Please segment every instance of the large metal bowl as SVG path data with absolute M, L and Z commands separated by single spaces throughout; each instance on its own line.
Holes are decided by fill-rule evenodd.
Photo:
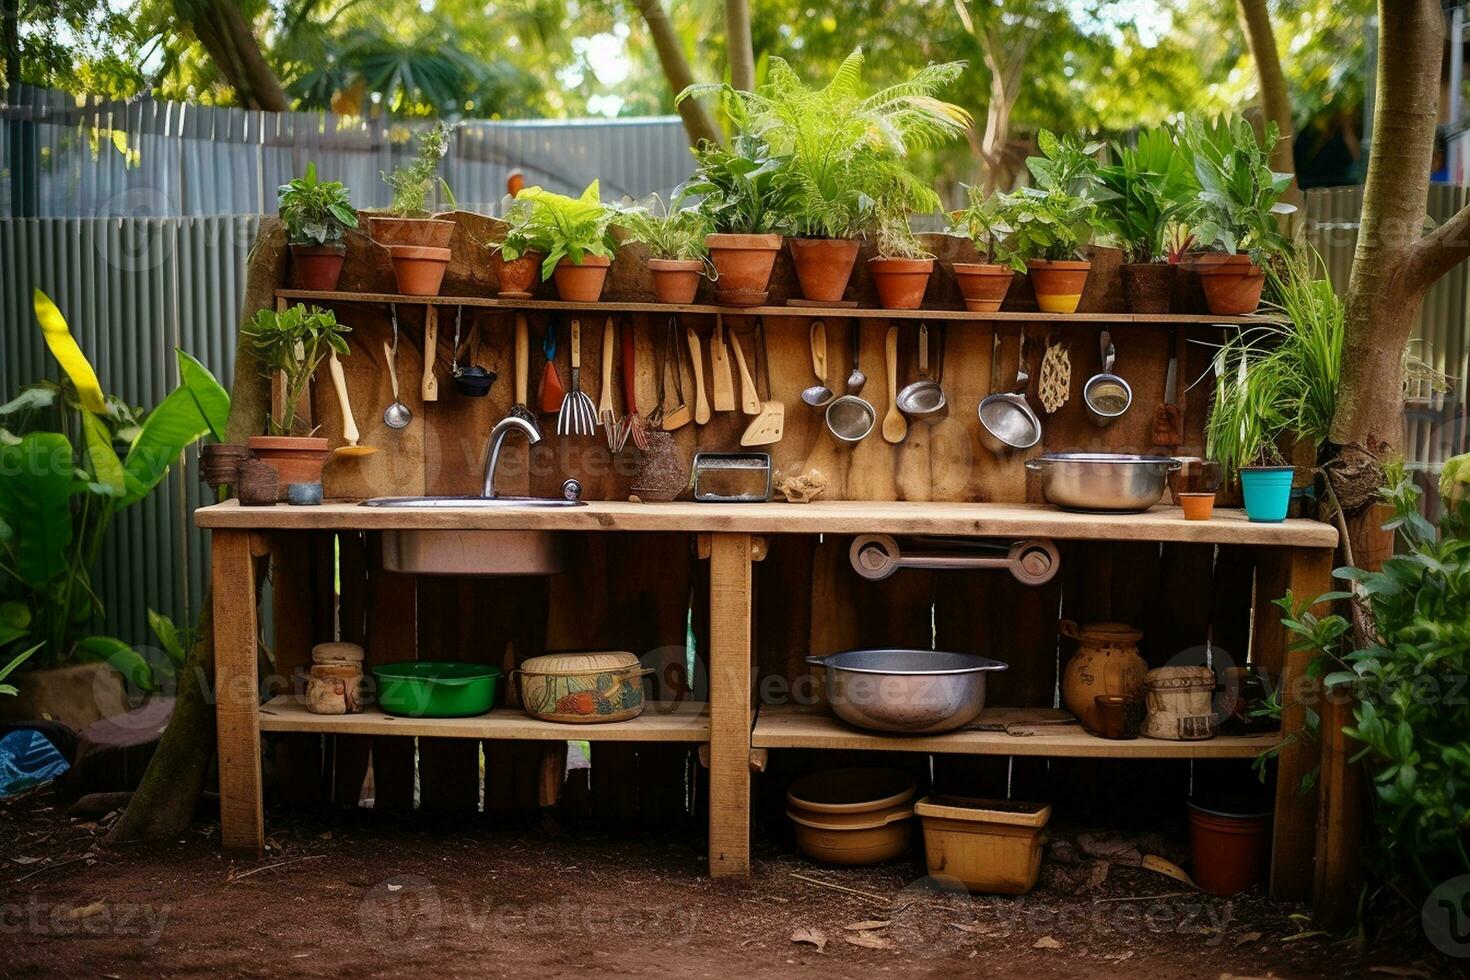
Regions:
M 977 718 L 985 704 L 986 673 L 1008 669 L 1003 663 L 973 654 L 911 649 L 868 649 L 806 658 L 807 663 L 825 668 L 825 690 L 828 703 L 839 718 L 855 726 L 879 731 L 912 733 L 938 733 L 958 729 Z
M 1125 454 L 1088 453 L 1048 453 L 1026 462 L 1027 469 L 1040 473 L 1042 494 L 1047 502 L 1066 509 L 1093 512 L 1142 512 L 1158 502 L 1164 493 L 1168 473 L 1180 465 L 1172 457 Z

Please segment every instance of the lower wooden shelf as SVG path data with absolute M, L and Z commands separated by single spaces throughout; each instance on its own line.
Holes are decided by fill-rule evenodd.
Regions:
M 708 742 L 710 721 L 705 703 L 649 703 L 641 716 L 627 721 L 599 724 L 569 724 L 536 720 L 516 709 L 498 708 L 485 715 L 463 718 L 410 718 L 387 715 L 376 707 L 351 715 L 321 715 L 308 711 L 303 700 L 294 696 L 279 696 L 260 706 L 260 731 L 358 735 L 383 735 L 545 741 L 575 740 L 582 741 Z
M 1223 736 L 1201 741 L 1172 741 L 1155 739 L 1111 740 L 1093 736 L 1076 724 L 1036 724 L 1040 714 L 1035 710 L 1006 708 L 986 709 L 978 720 L 964 730 L 936 735 L 888 735 L 854 729 L 835 717 L 825 706 L 761 706 L 753 731 L 753 748 L 856 749 L 982 755 L 1049 757 L 1160 759 L 1251 759 L 1278 744 L 1280 733 L 1243 736 Z

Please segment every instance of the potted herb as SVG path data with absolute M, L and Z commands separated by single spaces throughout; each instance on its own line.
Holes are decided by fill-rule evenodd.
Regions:
M 333 352 L 343 357 L 351 353 L 343 335 L 352 328 L 338 323 L 332 311 L 298 304 L 280 312 L 270 309 L 260 309 L 242 331 L 268 379 L 280 372 L 284 380 L 282 417 L 268 419 L 269 434 L 248 437 L 247 444 L 256 457 L 271 465 L 278 472 L 279 498 L 284 500 L 291 484 L 320 484 L 322 468 L 329 454 L 327 438 L 292 434 L 299 427 L 294 410 L 320 364 Z
M 533 222 L 532 206 L 530 200 L 510 198 L 504 208 L 504 220 L 507 226 L 505 239 L 490 246 L 495 254 L 500 297 L 523 299 L 530 298 L 533 285 L 540 279 L 541 266 L 549 247 Z
M 880 203 L 875 227 L 876 255 L 869 260 L 869 270 L 878 294 L 880 306 L 886 309 L 916 309 L 921 306 L 935 262 L 934 255 L 923 248 L 912 231 L 907 212 L 890 201 Z
M 530 206 L 521 233 L 546 251 L 541 267 L 542 282 L 554 276 L 561 300 L 576 302 L 595 302 L 599 299 L 611 264 L 615 244 L 609 228 L 617 212 L 600 201 L 599 182 L 594 180 L 577 199 L 535 187 L 525 188 L 517 194 L 516 203 L 525 202 Z
M 430 217 L 427 209 L 430 193 L 436 186 L 442 190 L 452 209 L 455 205 L 452 193 L 439 173 L 439 167 L 449 148 L 450 133 L 446 124 L 440 123 L 420 136 L 417 156 L 412 163 L 382 176 L 394 194 L 388 215 L 372 215 L 370 224 L 373 240 L 388 248 L 400 292 L 411 295 L 437 295 L 450 258 L 450 246 L 455 226 L 454 222 Z
M 1182 140 L 1194 162 L 1194 171 L 1200 190 L 1190 212 L 1190 225 L 1198 246 L 1208 251 L 1196 258 L 1195 267 L 1201 278 L 1210 313 L 1217 315 L 1244 315 L 1257 310 L 1264 283 L 1264 266 L 1271 257 L 1287 250 L 1287 242 L 1279 227 L 1278 217 L 1295 212 L 1295 206 L 1279 200 L 1291 183 L 1291 175 L 1271 171 L 1269 155 L 1279 136 L 1274 122 L 1266 125 L 1264 147 L 1249 122 L 1238 115 L 1207 122 L 1195 117 L 1185 121 Z
M 1070 136 L 1059 137 L 1043 129 L 1036 138 L 1043 155 L 1030 157 L 1026 161 L 1036 185 L 1018 190 L 1004 200 L 1001 210 L 1007 224 L 1014 229 L 1014 246 L 1026 263 L 1040 310 L 1051 313 L 1075 313 L 1092 264 L 1080 258 L 1080 249 L 1092 240 L 1095 200 L 1104 193 L 1097 184 L 1097 164 L 1094 157 L 1103 144 L 1094 142 L 1083 144 Z
M 994 312 L 999 310 L 1016 273 L 1026 271 L 1025 261 L 1011 245 L 1012 229 L 1004 221 L 1001 212 L 1003 200 L 999 195 L 986 195 L 979 187 L 967 187 L 969 203 L 967 207 L 951 214 L 952 223 L 947 232 L 969 240 L 979 251 L 984 262 L 974 263 L 954 262 L 953 271 L 968 310 L 978 312 Z
M 1113 143 L 1116 162 L 1097 168 L 1097 181 L 1104 192 L 1097 199 L 1097 226 L 1115 238 L 1126 254 L 1121 274 L 1129 310 L 1139 313 L 1168 313 L 1171 305 L 1178 264 L 1170 261 L 1170 225 L 1194 198 L 1198 190 L 1185 153 L 1177 146 L 1173 133 L 1163 127 L 1141 131 L 1134 147 Z
M 278 187 L 278 212 L 286 228 L 292 259 L 293 284 L 300 289 L 329 291 L 336 289 L 347 251 L 342 243 L 344 231 L 358 228 L 358 215 L 352 206 L 347 188 L 339 181 L 318 181 L 316 163 L 308 163 L 306 174 Z
M 700 279 L 712 270 L 705 242 L 708 226 L 708 219 L 696 209 L 686 208 L 670 212 L 658 196 L 654 195 L 653 202 L 657 209 L 645 206 L 627 207 L 618 212 L 617 222 L 627 233 L 627 240 L 644 244 L 651 250 L 647 264 L 652 274 L 654 293 L 660 302 L 676 304 L 694 303 Z

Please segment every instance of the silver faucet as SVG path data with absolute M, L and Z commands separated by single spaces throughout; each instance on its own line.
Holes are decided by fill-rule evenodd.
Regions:
M 541 436 L 535 425 L 518 416 L 507 416 L 494 426 L 489 434 L 482 497 L 487 498 L 495 498 L 494 482 L 502 445 L 506 436 L 513 430 L 522 432 L 527 438 L 530 445 L 540 442 Z

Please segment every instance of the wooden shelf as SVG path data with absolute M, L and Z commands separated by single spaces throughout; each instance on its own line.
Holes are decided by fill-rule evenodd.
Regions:
M 782 748 L 901 751 L 973 755 L 1092 758 L 1169 759 L 1250 759 L 1275 746 L 1280 740 L 1279 733 L 1245 736 L 1218 736 L 1210 740 L 1182 742 L 1153 739 L 1111 740 L 1093 736 L 1076 724 L 1026 725 L 1037 713 L 1023 709 L 986 709 L 975 724 L 1005 730 L 975 730 L 974 726 L 961 731 L 936 735 L 887 735 L 854 729 L 833 716 L 825 706 L 763 706 L 758 713 L 751 744 L 756 748 Z
M 1280 322 L 1275 318 L 1263 315 L 1231 316 L 1180 313 L 1174 314 L 1097 313 L 1054 314 L 1028 311 L 976 312 L 960 309 L 900 310 L 790 306 L 730 307 L 707 304 L 670 304 L 643 302 L 605 301 L 594 303 L 576 303 L 552 300 L 510 300 L 478 296 L 416 296 L 397 294 L 338 291 L 325 292 L 278 288 L 277 298 L 322 303 L 353 303 L 475 307 L 513 311 L 520 310 L 572 313 L 614 313 L 619 312 L 770 317 L 935 320 L 1008 323 L 1074 323 L 1078 324 L 1232 326 Z
M 575 740 L 629 742 L 705 742 L 709 740 L 709 716 L 705 703 L 648 703 L 643 714 L 632 720 L 602 724 L 568 724 L 535 720 L 517 709 L 498 708 L 485 715 L 465 718 L 411 718 L 390 716 L 375 707 L 352 715 L 324 715 L 311 713 L 300 698 L 280 695 L 260 707 L 260 731 L 356 735 L 391 735 L 531 741 Z
M 1143 513 L 1113 515 L 1066 512 L 1047 505 L 946 502 L 817 501 L 807 504 L 772 502 L 762 504 L 638 503 L 627 501 L 592 501 L 581 507 L 535 507 L 482 509 L 365 507 L 352 503 L 329 503 L 317 506 L 243 507 L 233 501 L 199 508 L 194 515 L 199 527 L 272 530 L 531 529 L 586 532 L 603 531 L 725 532 L 759 534 L 801 533 L 927 535 L 986 537 L 1049 537 L 1062 540 L 1108 540 L 1333 548 L 1337 542 L 1337 530 L 1329 524 L 1299 518 L 1276 524 L 1251 523 L 1240 509 L 1217 508 L 1211 521 L 1185 521 L 1179 507 L 1159 505 Z

